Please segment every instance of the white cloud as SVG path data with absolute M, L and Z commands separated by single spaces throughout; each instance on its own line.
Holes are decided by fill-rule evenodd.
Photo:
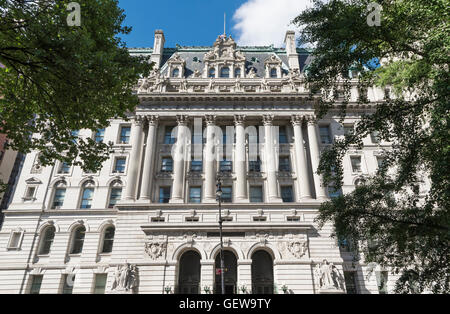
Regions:
M 249 0 L 238 8 L 234 14 L 233 18 L 236 23 L 233 28 L 238 34 L 237 40 L 238 44 L 243 46 L 248 45 L 269 45 L 273 44 L 277 47 L 282 47 L 284 42 L 284 37 L 287 30 L 297 30 L 295 25 L 290 24 L 292 20 L 311 4 L 311 0 Z

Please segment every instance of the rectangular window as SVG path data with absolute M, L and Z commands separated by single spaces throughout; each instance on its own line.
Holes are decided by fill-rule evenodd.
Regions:
M 113 174 L 114 173 L 125 173 L 126 162 L 126 158 L 124 157 L 117 157 L 115 161 L 114 168 Z
M 329 128 L 328 126 L 323 126 L 319 127 L 321 142 L 323 144 L 331 144 L 331 140 Z
M 94 294 L 104 294 L 107 280 L 107 274 L 96 274 L 95 277 Z
M 379 156 L 376 156 L 378 168 L 381 168 L 383 166 L 384 158 Z
M 288 139 L 287 135 L 286 126 L 280 126 L 279 129 L 279 143 L 282 144 L 286 144 L 288 143 Z
M 32 281 L 30 289 L 30 294 L 39 294 L 43 278 L 43 275 L 32 275 Z
M 255 216 L 254 218 L 253 216 L 253 221 L 258 222 L 262 222 L 267 221 L 267 217 L 265 216 Z
M 12 232 L 8 247 L 8 249 L 16 249 L 20 248 L 20 244 L 22 235 L 24 233 L 20 232 Z
M 98 129 L 96 133 L 95 134 L 95 141 L 98 143 L 102 143 L 104 139 L 105 130 L 104 128 L 102 129 Z
M 119 142 L 122 144 L 129 144 L 130 141 L 131 127 L 127 126 L 122 126 L 120 130 L 120 137 Z
M 167 126 L 165 127 L 164 140 L 164 144 L 174 144 L 176 139 L 173 137 L 172 136 L 172 131 L 174 128 L 174 126 Z
M 377 283 L 378 287 L 379 294 L 388 294 L 387 284 L 388 278 L 388 272 L 386 271 L 377 271 L 376 274 Z
M 113 208 L 121 199 L 122 188 L 112 188 L 111 191 L 108 207 L 109 208 Z
M 329 186 L 328 189 L 328 194 L 330 198 L 336 198 L 341 196 L 342 195 L 342 191 L 341 189 L 337 190 L 336 190 L 334 186 Z
M 352 170 L 354 172 L 361 172 L 361 156 L 353 156 L 352 158 L 351 156 L 351 160 Z
M 352 241 L 348 239 L 341 237 L 339 237 L 338 240 L 338 246 L 341 252 L 351 252 L 355 251 L 355 248 Z
M 173 162 L 172 158 L 164 158 L 163 157 L 162 162 L 161 172 L 172 172 L 173 170 Z
M 93 188 L 85 188 L 83 191 L 81 204 L 80 208 L 85 209 L 90 209 L 92 205 L 94 190 Z
M 354 271 L 344 271 L 344 275 L 345 283 L 347 294 L 356 294 L 358 293 L 357 286 L 357 273 Z
M 220 172 L 232 172 L 232 161 L 228 160 L 224 160 L 220 161 Z
M 200 160 L 192 160 L 191 163 L 191 172 L 202 172 L 203 168 L 202 170 L 202 161 Z
M 28 199 L 32 199 L 34 196 L 36 189 L 36 187 L 28 187 L 27 190 L 25 198 Z
M 250 202 L 253 203 L 262 203 L 263 201 L 263 195 L 262 186 L 254 186 L 250 187 Z
M 71 132 L 71 136 L 73 137 L 72 142 L 76 144 L 78 142 L 79 130 L 75 130 Z
M 281 195 L 283 202 L 287 203 L 291 202 L 294 202 L 293 195 L 293 191 L 292 186 L 285 186 L 281 187 Z
M 279 171 L 282 172 L 290 172 L 291 170 L 289 157 L 280 157 L 279 160 Z
M 62 164 L 61 162 L 58 170 L 58 174 L 69 174 L 71 166 L 66 162 L 62 162 Z
M 372 143 L 376 144 L 380 143 L 379 132 L 377 131 L 375 131 L 370 134 L 370 135 Z
M 231 203 L 232 201 L 232 187 L 222 187 L 222 202 L 225 203 Z
M 52 209 L 55 209 L 59 207 L 63 206 L 66 190 L 65 188 L 59 188 L 55 190 L 55 192 L 54 197 L 52 205 Z
M 344 135 L 352 135 L 354 132 L 354 126 L 351 124 L 347 125 L 344 125 Z
M 258 156 L 258 159 L 255 161 L 249 161 L 249 172 L 261 172 L 261 162 Z
M 189 200 L 190 203 L 201 203 L 201 187 L 190 187 Z
M 170 199 L 171 188 L 169 187 L 160 187 L 159 199 L 159 203 L 169 203 Z
M 65 274 L 64 276 L 63 274 L 62 292 L 62 294 L 72 294 L 73 290 L 73 287 L 75 279 L 75 275 L 73 274 Z

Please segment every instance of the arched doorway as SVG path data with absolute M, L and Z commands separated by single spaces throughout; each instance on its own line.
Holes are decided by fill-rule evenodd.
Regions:
M 255 252 L 252 256 L 252 294 L 273 294 L 274 286 L 273 264 L 273 260 L 270 254 L 264 250 L 260 250 Z
M 201 257 L 200 254 L 194 251 L 188 251 L 183 254 L 180 259 L 179 266 L 179 272 L 178 287 L 177 292 L 181 294 L 200 294 L 200 276 L 201 268 L 200 261 Z
M 225 271 L 224 269 L 225 292 L 227 294 L 237 294 L 237 259 L 234 253 L 230 251 L 224 251 L 224 265 Z M 220 250 L 216 257 L 215 262 L 215 294 L 222 294 L 221 284 L 220 264 Z

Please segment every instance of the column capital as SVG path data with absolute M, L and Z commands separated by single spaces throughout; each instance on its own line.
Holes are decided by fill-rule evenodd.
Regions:
M 273 115 L 266 114 L 262 116 L 264 126 L 271 126 L 273 122 L 274 116 L 275 115 Z
M 156 126 L 158 124 L 159 120 L 159 116 L 155 115 L 147 115 L 146 117 L 147 123 L 148 121 L 149 126 Z
M 301 126 L 304 120 L 304 116 L 302 115 L 293 115 L 291 119 L 291 124 L 292 122 L 293 126 Z
M 177 118 L 177 122 L 179 126 L 186 126 L 188 122 L 190 117 L 186 115 L 177 115 L 176 118 Z
M 215 125 L 216 120 L 216 116 L 214 115 L 205 115 L 205 119 L 206 123 L 207 126 L 211 126 Z
M 244 115 L 235 115 L 234 117 L 234 121 L 236 126 L 240 125 L 244 125 L 245 123 L 246 116 Z
M 138 126 L 142 126 L 142 124 L 143 124 L 145 120 L 145 116 L 137 115 L 132 118 L 132 120 L 133 124 Z
M 316 124 L 316 116 L 313 114 L 308 114 L 304 115 L 304 118 L 308 125 L 312 125 Z

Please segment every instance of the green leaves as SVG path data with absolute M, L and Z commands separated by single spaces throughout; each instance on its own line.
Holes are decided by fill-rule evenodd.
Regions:
M 391 88 L 396 96 L 374 105 L 376 110 L 363 116 L 357 125 L 354 134 L 347 136 L 323 152 L 318 171 L 323 175 L 325 183 L 340 187 L 343 179 L 342 161 L 350 147 L 361 146 L 362 140 L 372 132 L 377 131 L 381 140 L 392 143 L 391 147 L 383 152 L 383 165 L 377 173 L 371 175 L 363 186 L 356 187 L 355 191 L 322 205 L 318 221 L 322 225 L 328 221 L 334 222 L 337 235 L 359 241 L 365 262 L 376 262 L 384 266 L 389 266 L 401 275 L 396 287 L 396 292 L 415 293 L 427 290 L 439 293 L 449 293 L 450 256 L 449 252 L 450 234 L 450 176 L 449 135 L 450 109 L 449 102 L 450 88 L 449 71 L 450 25 L 448 0 L 421 1 L 417 0 L 403 1 L 397 0 L 377 1 L 383 7 L 380 27 L 367 26 L 365 9 L 371 1 L 357 0 L 315 1 L 312 8 L 303 12 L 293 22 L 302 28 L 301 43 L 315 45 L 313 62 L 309 67 L 308 83 L 318 90 L 343 88 L 344 101 L 338 104 L 336 96 L 321 100 L 316 110 L 317 116 L 322 117 L 332 109 L 339 109 L 337 120 L 346 118 L 350 80 L 347 74 L 350 68 L 362 73 L 358 82 L 358 88 L 373 85 Z M 381 66 L 376 68 L 366 66 L 374 60 L 380 60 Z M 368 249 L 367 240 L 377 241 L 378 246 Z M 431 188 L 427 191 L 422 189 L 427 180 Z
M 115 0 L 86 0 L 81 2 L 81 27 L 68 27 L 66 20 L 68 12 L 66 8 L 69 1 L 2 1 L 0 3 L 0 11 L 2 15 L 0 22 L 0 61 L 5 67 L 0 73 L 0 107 L 0 129 L 7 134 L 13 148 L 25 153 L 35 149 L 41 151 L 42 163 L 46 165 L 54 163 L 55 159 L 68 161 L 78 159 L 85 170 L 93 171 L 98 170 L 102 162 L 109 157 L 110 147 L 96 143 L 73 142 L 70 138 L 71 130 L 89 129 L 94 132 L 99 128 L 107 127 L 111 118 L 126 118 L 128 112 L 132 112 L 138 103 L 137 96 L 133 94 L 133 88 L 140 76 L 148 74 L 150 67 L 147 59 L 131 57 L 118 36 L 131 30 L 121 25 L 124 19 L 123 11 Z M 42 134 L 38 139 L 30 136 L 35 133 Z

